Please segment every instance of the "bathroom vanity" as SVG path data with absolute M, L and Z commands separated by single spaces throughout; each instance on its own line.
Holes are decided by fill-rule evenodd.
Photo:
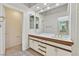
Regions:
M 64 4 L 66 5 L 59 6 L 59 9 L 58 7 L 54 9 L 53 8 L 46 12 L 41 13 L 42 17 L 39 17 L 39 19 L 39 20 L 38 19 L 37 17 L 36 19 L 36 16 L 34 18 L 32 17 L 35 21 L 35 22 L 33 20 L 29 22 L 32 24 L 30 24 L 31 26 L 30 25 L 30 30 L 34 30 L 32 33 L 31 31 L 29 35 L 28 33 L 29 43 L 29 47 L 39 53 L 45 56 L 70 56 L 72 53 L 72 48 L 71 50 L 73 43 L 71 39 L 71 21 L 69 20 L 71 20 L 68 11 L 69 13 L 69 5 L 68 4 Z M 49 33 L 53 33 L 54 34 L 49 34 Z M 43 21 L 41 21 L 39 22 L 40 19 L 41 20 Z M 33 27 L 32 29 L 31 27 L 32 25 Z M 37 19 L 37 20 L 39 21 L 37 21 L 35 20 Z M 34 33 L 39 33 L 37 34 L 36 34 Z M 40 33 L 42 34 L 38 34 Z M 37 25 L 34 25 L 35 24 Z M 38 30 L 39 29 L 41 30 Z
M 29 37 L 29 47 L 39 53 L 45 56 L 70 56 L 72 53 L 72 48 L 71 50 L 73 43 L 70 39 L 68 39 L 62 38 L 64 39 L 53 36 L 48 36 L 40 34 L 30 34 L 28 35 Z

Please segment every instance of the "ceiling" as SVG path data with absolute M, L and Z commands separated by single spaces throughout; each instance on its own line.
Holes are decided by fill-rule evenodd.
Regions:
M 38 11 L 45 8 L 49 6 L 49 7 L 55 4 L 56 3 L 24 3 L 24 5 L 28 7 L 29 8 L 30 8 L 35 11 Z
M 42 12 L 50 9 L 54 7 L 54 8 L 59 6 L 65 3 L 24 3 L 24 5 L 36 12 Z
M 38 3 L 24 3 L 24 5 L 30 8 L 37 4 Z

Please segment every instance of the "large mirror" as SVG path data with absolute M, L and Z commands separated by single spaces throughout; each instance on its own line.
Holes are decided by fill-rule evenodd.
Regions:
M 68 35 L 69 33 L 69 21 L 67 16 L 63 17 L 60 17 L 58 20 L 58 28 L 59 34 L 64 34 Z
M 36 17 L 36 29 L 39 29 L 39 17 Z
M 34 16 L 32 14 L 30 17 L 30 29 L 34 29 Z

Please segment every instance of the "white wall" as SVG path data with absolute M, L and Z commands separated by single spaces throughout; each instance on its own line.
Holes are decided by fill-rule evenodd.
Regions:
M 78 32 L 77 37 L 78 37 L 77 42 L 77 52 L 79 57 L 79 3 L 77 3 L 76 5 L 77 9 L 76 7 L 76 11 L 77 23 L 77 34 Z
M 28 38 L 29 28 L 29 24 L 28 26 L 29 22 L 29 15 L 28 14 L 29 8 L 25 6 L 22 4 L 12 3 L 14 4 L 3 4 L 3 6 L 5 6 L 16 9 L 17 10 L 23 12 L 23 22 L 22 35 L 22 49 L 23 51 L 27 49 L 28 47 Z M 4 13 L 4 12 L 3 11 L 3 13 Z
M 79 11 L 77 12 L 77 5 L 74 3 L 72 4 L 71 5 L 71 35 L 74 45 L 72 47 L 72 55 L 79 55 L 79 25 L 78 27 L 79 23 L 79 19 L 77 19 L 77 14 Z M 79 17 L 79 15 L 78 13 L 78 15 Z M 79 5 L 78 6 L 79 8 Z
M 52 10 L 47 12 L 47 13 L 44 14 L 43 21 L 43 32 L 45 32 L 57 34 L 58 32 L 58 27 L 57 23 L 58 21 L 58 17 L 62 17 L 67 15 L 67 7 L 65 6 L 66 7 L 62 7 L 55 9 Z
M 1 24 L 0 31 L 0 55 L 4 55 L 5 53 L 5 18 L 1 18 L 0 19 L 0 26 Z M 0 16 L 3 16 L 4 17 L 4 11 L 3 13 L 4 9 L 4 7 L 3 9 L 2 4 L 0 4 Z

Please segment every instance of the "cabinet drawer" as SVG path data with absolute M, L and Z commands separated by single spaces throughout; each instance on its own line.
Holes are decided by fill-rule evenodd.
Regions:
M 46 47 L 41 45 L 37 45 L 41 48 L 46 49 Z
M 41 50 L 46 51 L 46 47 L 44 47 L 40 45 L 39 46 L 38 48 L 43 49 Z
M 34 48 L 33 49 L 37 51 L 38 51 L 38 42 L 36 41 L 33 42 Z
M 33 43 L 34 41 L 33 40 L 29 40 L 29 47 L 32 48 L 33 48 L 34 44 Z
M 39 42 L 39 45 L 45 47 L 46 47 L 46 44 Z
M 43 49 L 38 48 L 38 52 L 42 54 L 42 55 L 46 55 L 46 51 L 42 50 Z

